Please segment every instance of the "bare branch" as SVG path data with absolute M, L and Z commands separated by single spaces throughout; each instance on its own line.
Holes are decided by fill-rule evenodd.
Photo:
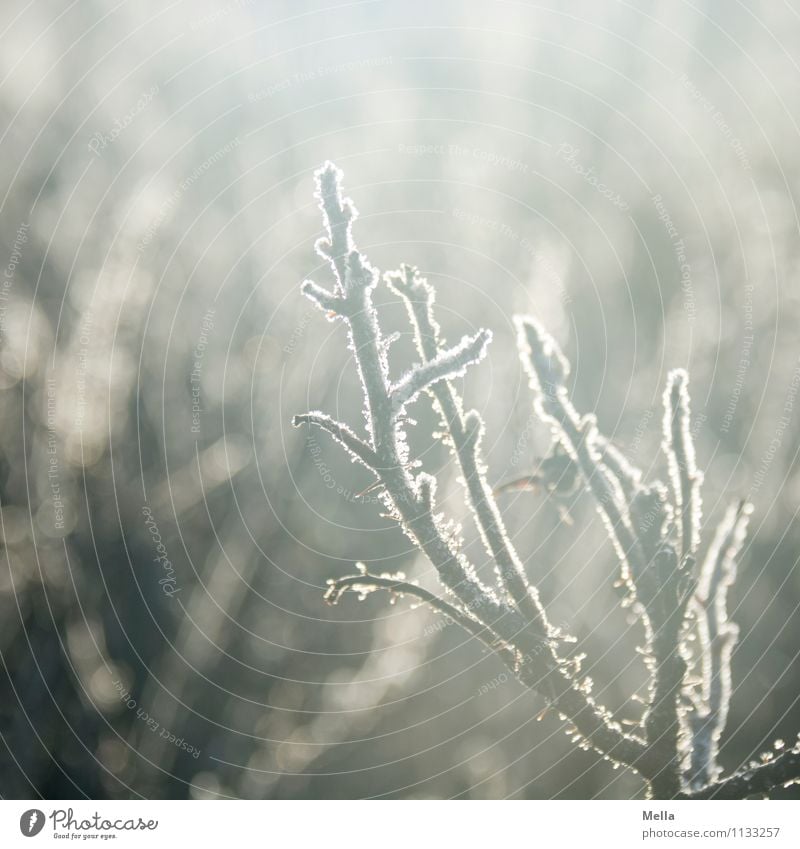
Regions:
M 304 424 L 316 425 L 331 434 L 335 440 L 345 448 L 353 460 L 357 460 L 374 472 L 378 469 L 378 460 L 377 456 L 370 446 L 357 437 L 348 426 L 333 419 L 324 413 L 314 411 L 304 414 L 295 415 L 292 420 L 293 426 L 298 427 Z
M 316 304 L 318 308 L 325 312 L 328 319 L 334 319 L 342 316 L 346 303 L 344 298 L 329 292 L 312 281 L 306 280 L 301 285 L 301 292 Z
M 555 438 L 578 465 L 588 489 L 592 493 L 623 567 L 623 574 L 628 580 L 631 573 L 644 570 L 645 558 L 632 527 L 621 486 L 603 463 L 598 447 L 598 435 L 594 416 L 580 417 L 569 400 L 565 382 L 569 372 L 569 364 L 553 337 L 535 319 L 519 316 L 516 320 L 519 333 L 519 348 L 535 397 L 535 406 L 540 418 L 551 426 Z
M 800 783 L 800 747 L 795 747 L 764 763 L 752 765 L 724 779 L 687 794 L 683 794 L 678 798 L 699 800 L 714 799 L 724 799 L 735 800 L 755 796 L 763 796 L 778 788 L 794 784 Z
M 642 486 L 639 473 L 606 438 L 599 434 L 593 416 L 580 416 L 570 402 L 565 382 L 569 372 L 569 364 L 552 336 L 534 319 L 518 319 L 520 349 L 536 396 L 535 405 L 540 417 L 551 425 L 554 437 L 575 461 L 603 519 L 622 566 L 622 574 L 644 620 L 647 640 L 645 654 L 651 675 L 649 704 L 644 719 L 647 754 L 640 768 L 650 783 L 651 792 L 659 798 L 672 798 L 682 790 L 678 752 L 681 733 L 679 701 L 687 666 L 679 642 L 691 589 L 680 567 L 682 563 L 668 535 L 674 516 L 662 485 Z
M 641 471 L 632 465 L 620 450 L 614 445 L 612 441 L 598 432 L 596 441 L 601 461 L 615 477 L 624 495 L 626 501 L 630 504 L 641 487 Z
M 664 394 L 663 449 L 667 458 L 676 516 L 679 520 L 678 527 L 680 533 L 682 561 L 696 551 L 699 539 L 702 506 L 700 492 L 702 477 L 696 466 L 695 451 L 690 426 L 690 402 L 688 390 L 688 374 L 682 369 L 676 369 L 669 373 Z
M 464 609 L 453 605 L 425 589 L 407 581 L 402 573 L 394 575 L 383 574 L 379 576 L 369 573 L 363 564 L 358 564 L 359 574 L 329 580 L 325 598 L 330 604 L 337 604 L 343 594 L 348 590 L 355 592 L 363 599 L 370 592 L 382 589 L 398 596 L 410 596 L 428 605 L 433 609 L 447 617 L 482 642 L 490 649 L 502 655 L 505 662 L 516 672 L 517 666 L 517 658 L 515 652 L 494 633 Z
M 727 604 L 727 592 L 736 577 L 736 559 L 744 542 L 749 517 L 753 508 L 743 500 L 729 507 L 719 525 L 702 565 L 692 607 L 695 618 L 700 651 L 699 662 L 702 682 L 700 695 L 691 691 L 693 709 L 688 718 L 690 736 L 688 780 L 690 788 L 695 790 L 718 779 L 720 770 L 717 759 L 720 738 L 726 723 L 732 691 L 730 660 L 738 635 L 738 627 L 728 619 Z
M 556 649 L 557 639 L 539 599 L 537 589 L 528 583 L 520 560 L 510 541 L 486 477 L 486 469 L 481 457 L 480 444 L 484 424 L 475 410 L 464 414 L 462 402 L 451 383 L 445 380 L 432 386 L 431 390 L 463 474 L 469 503 L 486 549 L 496 564 L 500 584 L 531 624 L 533 637 L 527 637 L 521 647 L 525 660 L 518 674 L 523 683 L 543 694 L 554 708 L 571 722 L 575 732 L 586 744 L 613 758 L 630 765 L 639 759 L 644 749 L 642 742 L 625 733 L 604 708 L 596 703 L 559 658 Z M 440 329 L 433 315 L 435 292 L 412 266 L 403 265 L 400 271 L 386 275 L 387 284 L 405 300 L 415 333 L 419 355 L 427 360 L 435 359 L 440 349 Z
M 318 191 L 327 229 L 333 268 L 337 278 L 337 294 L 346 304 L 341 314 L 348 326 L 350 343 L 365 398 L 365 416 L 370 437 L 370 447 L 376 458 L 375 470 L 379 476 L 387 506 L 394 511 L 405 533 L 429 557 L 445 587 L 469 610 L 486 625 L 504 629 L 503 638 L 512 641 L 525 629 L 525 622 L 514 610 L 498 600 L 492 591 L 479 581 L 472 566 L 460 552 L 455 541 L 445 533 L 441 518 L 433 513 L 433 492 L 425 478 L 415 479 L 411 477 L 408 450 L 401 424 L 394 412 L 386 355 L 387 349 L 372 301 L 372 291 L 377 281 L 377 273 L 353 245 L 351 224 L 356 212 L 351 202 L 343 198 L 340 185 L 341 172 L 329 162 L 317 173 Z
M 327 233 L 327 238 L 318 240 L 315 247 L 319 254 L 330 261 L 336 278 L 338 295 L 344 296 L 345 290 L 347 259 L 353 249 L 351 230 L 352 222 L 357 218 L 357 211 L 351 201 L 343 198 L 341 188 L 342 172 L 332 162 L 328 161 L 314 173 L 317 188 L 314 196 L 318 199 Z
M 464 336 L 457 346 L 437 353 L 436 357 L 414 367 L 394 386 L 392 398 L 395 411 L 399 412 L 422 391 L 441 381 L 463 375 L 469 365 L 479 362 L 485 355 L 486 349 L 491 339 L 491 333 L 486 330 L 481 330 L 472 337 Z
M 485 478 L 486 470 L 481 457 L 480 444 L 483 431 L 483 422 L 476 411 L 464 413 L 462 400 L 448 380 L 434 385 L 431 389 L 441 416 L 442 424 L 450 437 L 454 452 L 461 468 L 470 506 L 485 548 L 496 564 L 500 583 L 518 608 L 541 633 L 549 635 L 552 631 L 535 589 L 528 584 L 522 564 L 510 541 L 492 492 Z M 419 355 L 427 362 L 434 362 L 440 353 L 440 328 L 434 317 L 433 310 L 435 292 L 419 274 L 416 268 L 404 264 L 399 272 L 385 275 L 387 282 L 392 289 L 404 298 L 414 330 Z
M 317 413 L 298 418 L 296 423 L 313 423 L 328 430 L 355 458 L 372 468 L 379 480 L 384 501 L 410 539 L 432 562 L 445 589 L 458 600 L 454 605 L 429 595 L 394 576 L 350 576 L 332 584 L 327 598 L 336 600 L 348 587 L 364 592 L 377 588 L 414 595 L 451 616 L 475 636 L 482 635 L 507 663 L 513 657 L 514 669 L 522 682 L 543 694 L 562 717 L 568 720 L 574 739 L 640 771 L 650 780 L 659 765 L 652 760 L 643 741 L 629 734 L 589 694 L 588 685 L 580 681 L 578 664 L 558 656 L 559 633 L 550 625 L 535 588 L 529 584 L 520 561 L 509 540 L 488 483 L 480 449 L 483 424 L 475 410 L 467 413 L 448 379 L 482 356 L 490 335 L 484 331 L 444 351 L 432 312 L 433 290 L 406 266 L 389 284 L 406 299 L 423 362 L 392 387 L 387 360 L 390 339 L 384 339 L 371 298 L 378 274 L 354 246 L 350 227 L 356 211 L 340 192 L 340 172 L 328 163 L 318 174 L 318 192 L 329 235 L 317 247 L 330 261 L 336 277 L 335 293 L 307 282 L 302 289 L 329 314 L 344 319 L 365 399 L 365 418 L 370 440 L 362 440 L 345 425 Z M 603 461 L 593 417 L 580 418 L 567 400 L 563 384 L 569 368 L 552 340 L 537 330 L 538 346 L 531 346 L 532 383 L 557 386 L 554 393 L 542 392 L 538 405 L 543 418 L 553 425 L 565 450 L 580 467 L 610 527 L 623 562 L 642 556 L 627 507 L 635 474 L 617 458 L 613 472 Z M 435 509 L 435 480 L 424 473 L 414 476 L 400 410 L 424 389 L 432 392 L 464 476 L 470 505 L 483 540 L 496 565 L 503 599 L 482 583 L 460 549 L 460 537 Z
M 630 508 L 634 529 L 645 557 L 644 570 L 634 572 L 632 576 L 637 598 L 644 609 L 647 630 L 646 661 L 651 674 L 648 705 L 644 718 L 645 735 L 652 755 L 662 764 L 652 782 L 653 795 L 659 798 L 673 798 L 682 790 L 678 751 L 682 734 L 680 700 L 686 673 L 686 660 L 681 649 L 681 637 L 690 591 L 685 572 L 681 571 L 679 555 L 669 535 L 674 515 L 665 487 L 657 481 L 654 485 L 641 486 L 634 497 Z

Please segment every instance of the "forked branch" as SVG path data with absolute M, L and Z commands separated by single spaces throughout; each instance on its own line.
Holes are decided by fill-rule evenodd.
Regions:
M 701 484 L 691 432 L 687 374 L 680 369 L 670 373 L 664 395 L 664 448 L 670 484 L 648 483 L 611 440 L 600 433 L 594 415 L 579 415 L 568 396 L 569 364 L 554 339 L 534 318 L 518 318 L 520 353 L 529 375 L 537 418 L 550 427 L 557 449 L 553 456 L 592 495 L 618 557 L 629 600 L 644 624 L 644 653 L 650 674 L 650 697 L 639 727 L 630 733 L 592 698 L 577 661 L 561 653 L 568 638 L 551 625 L 536 587 L 531 583 L 509 537 L 493 493 L 482 454 L 483 421 L 475 409 L 467 412 L 451 380 L 484 358 L 492 333 L 483 329 L 448 348 L 433 314 L 435 291 L 410 265 L 385 276 L 386 283 L 406 304 L 420 360 L 393 382 L 388 353 L 392 337 L 384 338 L 371 295 L 380 277 L 356 247 L 351 229 L 358 213 L 341 191 L 341 172 L 328 162 L 317 173 L 317 194 L 327 234 L 317 242 L 317 251 L 328 260 L 335 280 L 332 291 L 306 280 L 301 289 L 330 319 L 344 322 L 364 397 L 365 434 L 318 411 L 294 417 L 294 424 L 319 426 L 374 475 L 386 508 L 412 542 L 429 558 L 449 601 L 397 575 L 374 575 L 361 565 L 357 574 L 331 580 L 325 599 L 334 604 L 349 590 L 363 597 L 378 589 L 417 600 L 453 621 L 495 653 L 525 685 L 541 694 L 560 716 L 576 743 L 639 771 L 650 795 L 662 798 L 731 798 L 763 793 L 800 776 L 800 756 L 795 748 L 764 764 L 720 780 L 716 755 L 730 700 L 730 654 L 737 630 L 727 619 L 726 598 L 745 531 L 749 507 L 740 504 L 726 515 L 697 576 L 694 562 L 700 545 Z M 436 479 L 421 470 L 406 441 L 407 408 L 426 392 L 440 415 L 443 436 L 461 470 L 467 502 L 486 551 L 495 566 L 496 586 L 486 585 L 463 552 L 459 531 L 436 507 Z M 688 650 L 686 636 L 694 630 L 699 637 L 694 655 Z

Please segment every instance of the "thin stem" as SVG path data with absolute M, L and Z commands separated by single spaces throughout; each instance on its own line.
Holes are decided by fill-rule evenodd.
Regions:
M 422 480 L 412 479 L 408 466 L 408 452 L 389 380 L 386 349 L 372 301 L 372 292 L 377 280 L 376 272 L 354 247 L 350 227 L 356 212 L 351 202 L 343 198 L 340 185 L 342 173 L 329 162 L 317 173 L 318 191 L 328 230 L 328 240 L 318 243 L 318 250 L 330 258 L 336 281 L 335 309 L 348 326 L 350 343 L 365 398 L 365 415 L 377 474 L 388 502 L 397 515 L 406 534 L 430 559 L 446 588 L 485 625 L 502 623 L 505 639 L 511 641 L 525 629 L 525 623 L 516 612 L 496 599 L 490 590 L 479 581 L 472 567 L 459 552 L 451 539 L 445 539 L 432 513 L 433 488 L 428 484 L 426 493 Z M 326 292 L 314 284 L 305 283 L 303 292 L 324 310 L 332 306 L 334 296 L 320 298 Z
M 384 503 L 411 541 L 429 558 L 445 590 L 457 600 L 453 604 L 397 576 L 361 573 L 331 581 L 326 598 L 334 604 L 348 589 L 364 594 L 378 589 L 416 598 L 451 619 L 498 654 L 526 686 L 542 694 L 567 724 L 574 741 L 640 771 L 651 795 L 663 798 L 737 798 L 766 793 L 779 785 L 800 780 L 800 747 L 717 782 L 716 751 L 731 700 L 730 654 L 737 630 L 727 619 L 726 590 L 735 577 L 735 559 L 744 536 L 747 510 L 741 503 L 727 515 L 714 540 L 695 588 L 692 574 L 699 541 L 701 473 L 697 470 L 691 433 L 688 377 L 682 369 L 670 373 L 665 391 L 663 448 L 669 465 L 670 491 L 660 483 L 642 484 L 641 474 L 597 428 L 594 416 L 580 416 L 569 399 L 566 382 L 570 367 L 553 338 L 533 319 L 518 319 L 520 350 L 535 396 L 534 408 L 594 498 L 620 562 L 624 579 L 645 625 L 647 665 L 651 675 L 650 701 L 641 725 L 646 740 L 624 731 L 606 709 L 594 702 L 575 662 L 560 656 L 559 638 L 510 540 L 487 480 L 481 449 L 483 423 L 477 411 L 466 412 L 450 380 L 483 357 L 492 334 L 483 330 L 446 349 L 433 314 L 434 290 L 409 266 L 386 280 L 406 302 L 422 360 L 393 385 L 389 377 L 388 350 L 393 337 L 384 339 L 371 296 L 379 275 L 356 249 L 351 233 L 356 210 L 341 192 L 341 172 L 328 162 L 317 174 L 317 194 L 327 231 L 316 250 L 329 261 L 336 281 L 332 292 L 306 280 L 301 289 L 331 319 L 344 320 L 364 396 L 365 437 L 318 411 L 295 417 L 294 423 L 320 426 L 376 476 Z M 435 511 L 435 479 L 422 472 L 415 474 L 405 434 L 406 409 L 423 390 L 433 397 L 464 478 L 467 500 L 486 550 L 494 561 L 501 596 L 481 581 L 463 553 L 459 533 Z M 700 696 L 689 681 L 684 640 L 690 599 L 700 640 L 703 684 Z M 690 793 L 683 790 L 679 751 L 687 740 Z M 682 713 L 681 696 L 689 696 L 694 710 L 687 717 Z
M 450 619 L 482 642 L 493 651 L 499 653 L 510 667 L 515 670 L 517 656 L 500 640 L 496 634 L 471 616 L 469 612 L 455 606 L 425 589 L 396 576 L 377 576 L 365 570 L 358 574 L 330 580 L 328 590 L 324 596 L 330 604 L 337 604 L 343 593 L 349 590 L 362 594 L 381 589 L 385 590 L 400 596 L 410 596 L 419 600 Z
M 344 424 L 333 419 L 325 414 L 318 412 L 311 412 L 304 414 L 295 415 L 292 420 L 293 426 L 298 427 L 304 424 L 310 424 L 315 425 L 331 434 L 335 440 L 339 443 L 355 458 L 368 468 L 374 471 L 378 464 L 378 458 L 371 448 L 359 438 Z
M 678 798 L 699 800 L 712 799 L 744 799 L 751 796 L 765 795 L 777 788 L 794 783 L 800 783 L 800 749 L 795 748 L 785 752 L 766 763 L 744 769 L 726 778 L 690 793 L 683 794 Z
M 491 488 L 487 482 L 480 452 L 482 422 L 476 416 L 464 416 L 462 401 L 449 381 L 443 381 L 431 387 L 444 426 L 448 431 L 463 477 L 470 505 L 485 548 L 496 563 L 500 582 L 517 607 L 541 633 L 550 634 L 552 630 L 535 589 L 529 585 L 521 562 L 510 541 Z M 433 315 L 434 291 L 412 266 L 403 266 L 400 272 L 386 275 L 387 282 L 405 301 L 415 334 L 419 355 L 429 362 L 435 361 L 440 352 L 440 329 Z
M 387 502 L 410 539 L 424 552 L 436 569 L 443 584 L 482 626 L 492 631 L 521 657 L 520 675 L 562 711 L 569 712 L 580 734 L 603 751 L 630 760 L 641 755 L 642 743 L 624 734 L 565 671 L 568 665 L 555 654 L 555 633 L 549 624 L 534 589 L 528 585 L 521 563 L 510 545 L 479 458 L 478 448 L 482 425 L 477 414 L 462 415 L 460 399 L 454 395 L 446 378 L 481 355 L 489 336 L 480 334 L 445 355 L 442 369 L 437 329 L 427 307 L 424 315 L 414 309 L 424 362 L 395 388 L 389 382 L 386 349 L 371 298 L 377 275 L 355 248 L 349 226 L 355 214 L 351 203 L 343 198 L 339 185 L 341 174 L 330 163 L 318 173 L 319 195 L 330 237 L 317 245 L 322 254 L 329 257 L 337 281 L 334 294 L 307 281 L 302 291 L 329 314 L 346 321 L 352 350 L 364 394 L 370 456 Z M 402 409 L 421 388 L 428 388 L 439 400 L 453 439 L 485 543 L 496 560 L 502 584 L 517 608 L 497 599 L 491 589 L 483 585 L 434 511 L 434 480 L 422 474 L 412 479 L 407 447 L 402 429 Z M 337 429 L 326 421 L 327 429 L 351 442 L 349 429 Z
M 535 395 L 535 405 L 541 419 L 551 425 L 555 437 L 578 465 L 585 482 L 593 496 L 621 562 L 631 574 L 642 571 L 646 562 L 629 517 L 620 486 L 604 465 L 597 447 L 597 431 L 594 416 L 580 417 L 569 400 L 565 381 L 569 371 L 569 365 L 554 340 L 536 320 L 521 317 L 518 321 L 520 351 Z
M 690 404 L 688 390 L 688 374 L 682 369 L 676 369 L 669 373 L 664 394 L 664 451 L 667 458 L 673 495 L 681 541 L 681 560 L 694 553 L 698 547 L 701 516 L 700 486 L 703 478 L 696 466 L 695 451 L 690 426 Z
M 719 741 L 727 720 L 732 690 L 730 660 L 738 635 L 738 627 L 728 619 L 727 604 L 727 591 L 735 579 L 736 559 L 744 540 L 751 506 L 741 501 L 728 509 L 716 532 L 700 571 L 700 576 L 692 605 L 696 623 L 700 649 L 701 693 L 693 698 L 693 710 L 689 717 L 689 726 L 691 737 L 688 781 L 691 789 L 697 789 L 717 779 L 720 769 L 717 762 Z

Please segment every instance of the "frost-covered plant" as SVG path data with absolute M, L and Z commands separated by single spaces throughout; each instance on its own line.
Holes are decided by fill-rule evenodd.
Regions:
M 387 352 L 393 338 L 383 336 L 371 296 L 380 276 L 353 244 L 352 227 L 357 211 L 341 190 L 341 172 L 329 162 L 316 173 L 318 198 L 328 234 L 315 247 L 329 262 L 336 282 L 332 291 L 306 280 L 301 289 L 330 319 L 344 322 L 364 395 L 365 434 L 318 411 L 295 416 L 294 425 L 314 425 L 324 430 L 373 475 L 387 511 L 434 567 L 447 598 L 439 597 L 398 575 L 376 575 L 360 564 L 356 574 L 330 580 L 326 599 L 335 604 L 348 589 L 363 596 L 379 589 L 424 602 L 465 629 L 496 653 L 522 683 L 544 697 L 576 744 L 639 773 L 651 798 L 742 798 L 763 793 L 800 778 L 800 745 L 722 779 L 716 757 L 731 695 L 730 658 L 738 630 L 728 619 L 726 602 L 751 507 L 741 502 L 729 508 L 699 566 L 702 474 L 697 470 L 691 432 L 687 373 L 678 369 L 669 374 L 664 394 L 663 447 L 669 470 L 669 483 L 647 483 L 613 443 L 599 432 L 594 415 L 580 415 L 571 403 L 566 383 L 570 366 L 552 336 L 533 318 L 517 317 L 520 355 L 530 378 L 536 416 L 552 429 L 555 456 L 593 497 L 617 556 L 628 601 L 645 626 L 644 652 L 650 676 L 649 697 L 639 725 L 625 727 L 591 696 L 591 682 L 582 674 L 580 662 L 565 652 L 571 638 L 554 627 L 510 540 L 487 478 L 481 447 L 484 425 L 476 410 L 466 411 L 451 380 L 484 358 L 492 334 L 484 329 L 448 348 L 433 314 L 434 290 L 408 265 L 382 279 L 405 302 L 414 332 L 419 361 L 397 380 L 391 378 Z M 424 391 L 430 394 L 440 417 L 443 437 L 460 466 L 468 504 L 497 576 L 492 587 L 482 581 L 462 551 L 458 531 L 436 507 L 436 482 L 411 456 L 405 433 L 409 405 Z

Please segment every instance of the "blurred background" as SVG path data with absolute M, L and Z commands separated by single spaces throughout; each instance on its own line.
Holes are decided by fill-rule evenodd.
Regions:
M 611 0 L 289 2 L 285 0 L 4 2 L 0 14 L 0 532 L 0 796 L 53 798 L 609 798 L 642 796 L 640 781 L 573 747 L 552 718 L 535 722 L 544 702 L 512 681 L 496 658 L 422 608 L 376 595 L 324 605 L 325 581 L 363 561 L 379 571 L 401 569 L 432 589 L 436 580 L 368 491 L 370 478 L 323 435 L 291 428 L 291 415 L 318 407 L 363 428 L 360 397 L 345 334 L 298 294 L 302 278 L 330 285 L 329 271 L 312 249 L 323 228 L 313 196 L 313 170 L 328 158 L 339 164 L 360 214 L 357 244 L 383 270 L 416 263 L 437 289 L 438 317 L 450 340 L 484 325 L 495 333 L 488 359 L 460 387 L 487 422 L 488 479 L 495 484 L 531 470 L 549 447 L 549 433 L 533 420 L 510 319 L 516 311 L 537 314 L 559 338 L 573 363 L 573 397 L 652 479 L 665 476 L 659 452 L 662 392 L 669 367 L 690 368 L 699 466 L 705 470 L 705 540 L 732 497 L 751 497 L 756 508 L 730 607 L 742 633 L 733 660 L 736 689 L 720 760 L 731 770 L 800 730 L 798 697 L 800 308 L 798 215 L 800 90 L 800 8 L 789 2 L 624 3 Z M 521 493 L 501 501 L 510 531 L 555 621 L 575 633 L 600 700 L 631 721 L 642 713 L 641 628 L 618 603 L 615 559 L 588 498 L 573 498 L 571 528 L 541 494 Z M 469 555 L 486 569 L 448 454 L 430 435 L 436 419 L 425 399 L 416 403 L 411 445 L 439 481 L 444 510 L 463 525 Z M 412 350 L 402 307 L 381 287 L 386 328 L 402 334 L 391 355 L 395 375 L 410 365 Z

